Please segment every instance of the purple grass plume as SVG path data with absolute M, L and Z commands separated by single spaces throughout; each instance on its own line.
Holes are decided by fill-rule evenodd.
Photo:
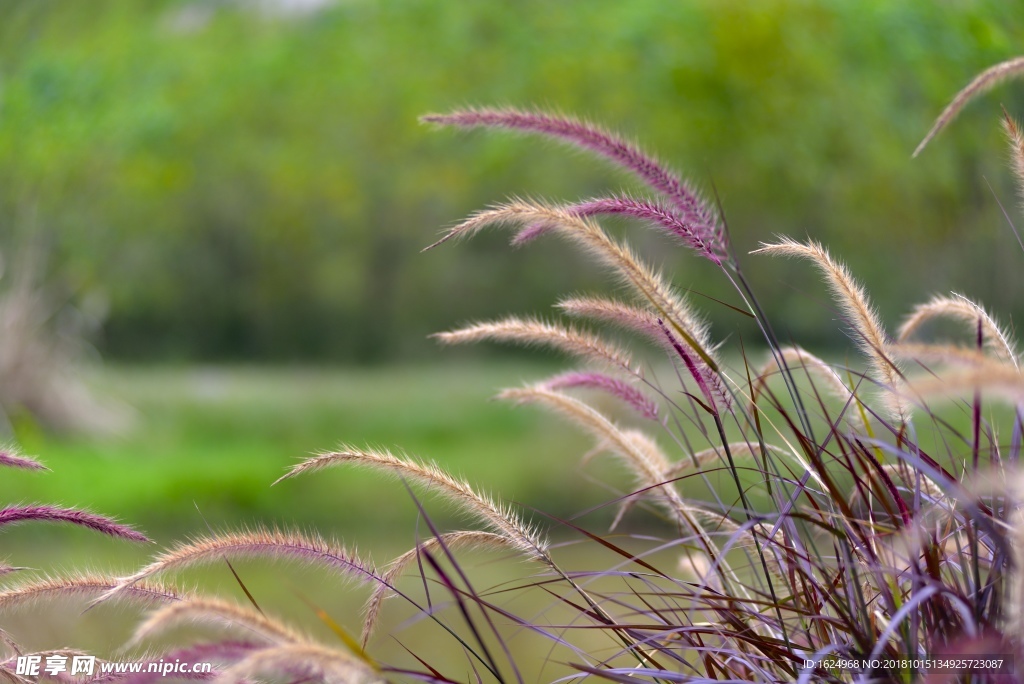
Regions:
M 0 510 L 0 527 L 30 521 L 65 523 L 81 526 L 109 536 L 116 537 L 138 542 L 151 542 L 148 537 L 129 526 L 121 524 L 110 518 L 79 509 L 61 507 L 46 505 L 33 505 L 29 506 L 10 506 Z
M 584 388 L 601 390 L 621 400 L 627 404 L 643 417 L 656 422 L 659 417 L 658 405 L 649 397 L 626 381 L 601 373 L 589 371 L 583 372 L 578 371 L 561 374 L 543 383 L 544 388 L 555 390 L 573 388 Z
M 697 214 L 677 213 L 657 202 L 625 196 L 617 196 L 587 200 L 565 207 L 565 209 L 582 217 L 589 217 L 601 215 L 622 215 L 650 222 L 712 262 L 719 266 L 729 258 L 726 246 L 716 226 L 707 222 L 707 217 Z M 517 234 L 516 241 L 521 238 Z
M 727 410 L 731 407 L 731 399 L 722 382 L 720 377 L 700 359 L 695 357 L 687 348 L 683 346 L 665 325 L 662 320 L 658 318 L 658 323 L 663 333 L 684 364 L 706 400 L 709 411 L 715 415 L 719 415 L 721 407 Z
M 9 467 L 37 471 L 48 470 L 48 468 L 37 460 L 19 454 L 9 448 L 0 448 L 0 467 Z
M 513 109 L 500 109 L 482 108 L 457 111 L 449 114 L 433 114 L 422 117 L 422 121 L 436 124 L 466 128 L 483 127 L 497 128 L 541 134 L 599 154 L 635 175 L 655 191 L 665 196 L 687 222 L 696 221 L 711 228 L 721 245 L 725 246 L 725 234 L 717 213 L 701 198 L 699 194 L 676 174 L 629 142 L 601 128 L 571 117 L 564 117 L 542 112 L 521 111 Z
M 527 225 L 519 230 L 513 237 L 510 243 L 513 247 L 518 247 L 533 241 L 535 239 L 551 231 L 553 227 L 552 224 L 543 222 L 536 222 Z

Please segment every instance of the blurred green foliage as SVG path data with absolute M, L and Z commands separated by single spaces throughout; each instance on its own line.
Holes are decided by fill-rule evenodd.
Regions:
M 560 244 L 537 244 L 528 255 L 509 255 L 501 235 L 419 256 L 439 228 L 511 193 L 573 199 L 619 187 L 623 180 L 592 160 L 530 140 L 432 131 L 416 123 L 419 115 L 469 104 L 537 105 L 584 115 L 630 135 L 719 194 L 742 252 L 778 232 L 822 239 L 844 256 L 868 285 L 888 321 L 934 291 L 957 289 L 1011 314 L 1020 305 L 1008 287 L 1022 259 L 985 180 L 1011 211 L 1014 203 L 998 127 L 999 102 L 1024 115 L 1024 99 L 1009 87 L 975 104 L 916 161 L 909 154 L 948 99 L 980 69 L 1018 53 L 1024 20 L 1015 3 L 944 0 L 924 3 L 702 0 L 690 1 L 449 2 L 340 0 L 310 12 L 267 11 L 268 2 L 53 2 L 0 2 L 0 229 L 7 234 L 35 229 L 54 247 L 51 268 L 73 293 L 101 293 L 110 304 L 103 351 L 120 358 L 372 360 L 424 354 L 426 333 L 472 317 L 547 307 L 556 293 L 603 283 L 602 276 Z M 842 342 L 812 270 L 749 256 L 747 270 L 782 331 L 806 344 Z M 681 287 L 729 299 L 717 273 L 678 250 L 665 264 Z M 756 334 L 735 312 L 707 302 L 720 331 Z M 634 229 L 642 248 L 660 254 L 658 238 Z
M 135 407 L 135 427 L 116 438 L 47 433 L 26 416 L 16 422 L 16 439 L 26 453 L 39 454 L 52 473 L 15 473 L 0 482 L 0 501 L 54 501 L 118 515 L 163 541 L 204 527 L 203 517 L 218 528 L 251 524 L 314 526 L 325 533 L 364 534 L 349 540 L 370 543 L 374 538 L 412 541 L 418 510 L 402 482 L 355 468 L 339 468 L 311 477 L 270 485 L 296 462 L 316 452 L 333 450 L 341 442 L 401 449 L 422 460 L 434 460 L 487 491 L 565 517 L 607 500 L 609 492 L 597 485 L 567 496 L 564 483 L 582 477 L 578 458 L 590 448 L 587 439 L 554 419 L 538 419 L 537 412 L 489 400 L 500 388 L 551 374 L 555 368 L 548 364 L 490 362 L 486 364 L 398 365 L 383 369 L 345 369 L 194 366 L 178 369 L 108 365 L 90 379 L 98 392 Z M 30 537 L 87 538 L 80 530 L 51 527 L 33 530 Z M 429 510 L 447 524 L 453 509 L 433 501 Z M 597 476 L 611 469 L 604 461 L 587 469 Z

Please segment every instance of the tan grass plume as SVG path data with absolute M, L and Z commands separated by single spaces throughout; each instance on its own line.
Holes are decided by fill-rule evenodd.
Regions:
M 459 531 L 443 534 L 440 541 L 436 538 L 430 538 L 392 560 L 382 573 L 382 582 L 377 585 L 364 607 L 364 625 L 360 644 L 365 648 L 376 627 L 384 600 L 393 592 L 392 587 L 411 564 L 423 553 L 434 553 L 442 543 L 451 551 L 466 549 L 483 550 L 501 549 L 523 551 L 518 545 L 511 544 L 507 536 L 484 531 L 474 531 Z
M 717 362 L 713 359 L 706 326 L 682 297 L 656 272 L 638 259 L 628 246 L 611 239 L 595 221 L 581 217 L 569 211 L 526 200 L 514 200 L 503 205 L 480 212 L 452 229 L 435 245 L 453 238 L 471 235 L 488 225 L 549 225 L 551 229 L 584 248 L 617 273 L 645 301 L 682 336 L 697 353 L 717 370 Z
M 387 451 L 358 448 L 344 444 L 338 451 L 317 455 L 298 464 L 273 484 L 303 473 L 346 464 L 365 467 L 415 481 L 455 503 L 465 512 L 481 520 L 508 539 L 509 543 L 530 557 L 550 563 L 547 543 L 537 531 L 522 521 L 512 510 L 477 492 L 466 482 L 452 476 L 436 465 L 398 457 Z
M 1010 167 L 1017 182 L 1017 191 L 1019 199 L 1024 207 L 1024 134 L 1021 130 L 1019 123 L 1004 110 L 1003 126 L 1009 144 L 1010 160 Z
M 454 331 L 436 333 L 430 336 L 445 344 L 459 344 L 486 341 L 505 341 L 528 345 L 547 345 L 583 359 L 617 367 L 637 376 L 640 372 L 634 368 L 628 353 L 592 334 L 575 328 L 529 318 L 509 317 L 500 321 L 476 323 Z
M 265 681 L 265 678 L 257 676 L 273 672 L 286 673 L 288 680 L 313 681 L 329 684 L 365 684 L 385 681 L 383 677 L 366 664 L 339 650 L 327 648 L 321 645 L 307 643 L 281 645 L 256 651 L 222 672 L 217 681 L 223 684 L 233 684 L 252 681 Z
M 1024 73 L 1024 57 L 1017 57 L 990 67 L 977 76 L 957 94 L 936 120 L 928 133 L 914 151 L 913 156 L 916 157 L 935 136 L 958 115 L 965 105 L 969 103 L 973 98 L 987 91 L 1006 80 Z
M 1017 365 L 1017 359 L 1012 338 L 986 311 L 982 306 L 959 294 L 953 293 L 952 297 L 936 296 L 927 302 L 917 306 L 904 321 L 897 333 L 897 340 L 904 343 L 922 326 L 928 322 L 937 318 L 948 318 L 965 324 L 972 338 L 976 333 L 977 327 L 981 323 L 984 346 L 997 357 Z
M 122 580 L 116 576 L 94 573 L 73 573 L 71 574 L 34 577 L 0 591 L 0 611 L 13 610 L 42 601 L 78 598 L 93 599 L 117 588 Z M 189 598 L 192 592 L 184 592 L 166 583 L 146 582 L 140 581 L 118 594 L 117 599 L 144 605 L 159 603 L 177 602 Z
M 127 646 L 131 647 L 186 622 L 212 622 L 243 631 L 247 636 L 271 644 L 308 643 L 308 638 L 279 621 L 269 617 L 249 606 L 239 604 L 214 597 L 196 597 L 168 605 L 153 612 L 135 631 Z
M 868 361 L 871 374 L 883 388 L 883 400 L 887 410 L 892 417 L 904 424 L 909 416 L 904 400 L 899 393 L 901 382 L 899 370 L 885 354 L 888 343 L 887 336 L 863 289 L 853 278 L 846 267 L 832 258 L 824 247 L 813 241 L 804 244 L 784 237 L 779 243 L 764 245 L 752 253 L 805 258 L 811 260 L 822 272 L 839 306 L 853 327 L 858 345 Z
M 598 297 L 569 297 L 560 301 L 556 306 L 567 315 L 576 318 L 583 318 L 611 325 L 623 331 L 642 335 L 659 348 L 673 354 L 674 350 L 658 323 L 658 317 L 650 311 L 620 301 Z M 694 332 L 699 339 L 708 340 L 707 330 L 697 327 Z M 709 352 L 717 351 L 717 347 L 710 347 Z
M 866 415 L 857 408 L 858 399 L 832 366 L 819 357 L 798 346 L 786 346 L 777 350 L 776 355 L 771 355 L 757 373 L 753 380 L 749 405 L 751 416 L 756 409 L 756 402 L 765 388 L 769 379 L 775 374 L 782 372 L 779 366 L 779 359 L 791 372 L 799 368 L 809 375 L 812 373 L 822 381 L 829 393 L 845 403 L 851 402 L 846 414 L 846 420 L 851 422 L 850 413 L 857 413 L 860 417 L 860 422 L 866 433 L 870 428 Z
M 134 574 L 120 579 L 116 586 L 96 599 L 95 603 L 102 602 L 155 575 L 194 567 L 219 561 L 225 558 L 274 558 L 330 568 L 344 576 L 366 582 L 376 582 L 378 577 L 372 564 L 360 558 L 353 552 L 316 534 L 263 528 L 230 532 L 201 537 L 182 543 L 158 556 L 149 564 Z

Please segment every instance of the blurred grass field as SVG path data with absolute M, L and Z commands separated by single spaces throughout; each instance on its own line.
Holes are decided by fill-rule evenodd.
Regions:
M 41 457 L 52 473 L 9 473 L 0 483 L 0 500 L 55 502 L 88 507 L 139 526 L 155 540 L 156 546 L 128 544 L 67 526 L 16 526 L 5 530 L 1 554 L 14 564 L 48 572 L 87 569 L 133 572 L 159 548 L 208 530 L 256 524 L 294 526 L 336 538 L 381 564 L 430 534 L 403 484 L 377 474 L 341 468 L 270 486 L 297 458 L 347 442 L 395 447 L 438 462 L 489 492 L 564 517 L 609 498 L 605 489 L 583 483 L 578 457 L 591 447 L 588 440 L 551 418 L 489 400 L 499 388 L 550 375 L 557 366 L 517 361 L 357 369 L 237 367 L 148 367 L 108 366 L 93 374 L 90 383 L 108 398 L 132 407 L 135 427 L 122 436 L 102 438 L 60 437 L 40 431 L 25 416 L 14 419 L 23 451 Z M 302 599 L 324 609 L 346 629 L 358 633 L 360 608 L 369 591 L 328 572 L 263 561 L 237 561 L 234 565 L 262 608 L 285 617 L 331 644 L 332 634 Z M 42 603 L 5 615 L 2 625 L 26 647 L 44 650 L 70 642 L 97 654 L 111 655 L 130 635 L 139 611 L 111 607 L 68 613 L 66 600 L 52 605 Z M 418 653 L 430 652 L 440 633 L 428 620 L 405 623 L 415 611 L 397 601 L 388 602 L 373 653 L 399 663 L 409 659 L 399 641 Z M 459 554 L 480 590 L 528 580 L 540 570 L 502 553 Z M 245 596 L 223 563 L 181 574 L 181 587 L 198 587 L 245 603 Z M 528 633 L 513 638 L 512 649 L 523 655 L 524 668 L 546 678 L 564 673 L 566 666 L 543 661 L 544 641 Z M 526 615 L 561 614 L 545 592 L 539 589 L 494 599 Z M 593 544 L 559 550 L 571 566 L 610 565 L 623 560 Z M 426 498 L 426 510 L 442 525 L 452 524 L 448 507 Z M 438 667 L 460 667 L 458 648 L 433 660 Z M 404 581 L 417 588 L 413 571 Z
M 91 382 L 105 396 L 126 405 L 134 414 L 134 426 L 125 434 L 97 439 L 46 434 L 25 417 L 15 417 L 17 437 L 23 451 L 41 458 L 53 472 L 44 474 L 15 473 L 3 479 L 0 492 L 3 501 L 44 501 L 85 506 L 139 525 L 154 537 L 168 538 L 206 527 L 203 518 L 215 527 L 258 523 L 311 526 L 372 539 L 395 529 L 411 532 L 416 508 L 402 484 L 368 472 L 340 469 L 270 486 L 288 467 L 303 457 L 347 443 L 394 448 L 438 463 L 487 490 L 561 515 L 573 512 L 580 497 L 565 497 L 565 481 L 577 475 L 578 459 L 589 443 L 570 429 L 490 399 L 498 389 L 549 374 L 555 367 L 521 362 L 499 362 L 364 369 L 235 367 L 144 367 L 110 366 L 95 374 Z
M 0 501 L 53 503 L 90 508 L 140 527 L 161 544 L 198 531 L 259 524 L 313 528 L 361 545 L 389 550 L 407 547 L 417 525 L 417 505 L 401 482 L 358 469 L 338 468 L 272 485 L 295 461 L 346 444 L 387 448 L 438 464 L 480 489 L 543 514 L 566 518 L 614 499 L 617 494 L 603 482 L 630 492 L 631 486 L 610 458 L 582 467 L 580 458 L 592 448 L 592 441 L 557 417 L 491 400 L 500 389 L 547 377 L 562 367 L 554 363 L 519 360 L 466 361 L 462 362 L 361 368 L 224 366 L 141 367 L 111 365 L 93 373 L 90 383 L 105 397 L 126 406 L 134 416 L 132 428 L 120 435 L 103 437 L 62 436 L 42 431 L 26 416 L 14 416 L 17 439 L 23 452 L 38 457 L 53 471 L 48 473 L 10 473 L 0 481 Z M 35 529 L 24 539 L 96 544 L 94 537 L 77 530 Z M 956 425 L 968 420 L 964 408 L 951 405 L 943 417 Z M 444 524 L 451 523 L 446 505 L 431 503 L 426 510 Z M 612 401 L 597 404 L 629 424 L 630 418 Z M 697 499 L 707 495 L 696 482 L 686 481 L 683 490 Z M 707 448 L 702 437 L 687 426 L 691 449 Z M 917 421 L 924 445 L 931 443 L 929 421 Z M 710 479 L 718 492 L 732 488 L 721 473 Z M 648 423 L 644 429 L 664 441 L 664 430 Z M 610 521 L 611 509 L 597 512 Z
M 580 458 L 592 444 L 555 417 L 489 400 L 499 388 L 546 376 L 559 367 L 538 361 L 463 361 L 459 363 L 354 369 L 220 366 L 141 367 L 111 365 L 93 374 L 90 383 L 106 396 L 133 408 L 134 429 L 113 438 L 60 437 L 40 431 L 26 417 L 14 417 L 23 450 L 44 460 L 52 473 L 9 473 L 0 483 L 2 501 L 36 501 L 85 506 L 139 526 L 161 547 L 208 531 L 258 524 L 314 530 L 359 549 L 360 554 L 382 564 L 431 533 L 402 483 L 373 473 L 340 468 L 269 486 L 297 458 L 347 442 L 392 447 L 438 463 L 503 499 L 524 504 L 527 515 L 541 521 L 560 545 L 572 537 L 542 514 L 567 518 L 615 498 L 602 481 L 626 490 L 631 483 L 610 460 L 581 467 Z M 256 560 L 234 564 L 261 606 L 330 642 L 333 636 L 305 601 L 323 609 L 348 630 L 359 632 L 361 605 L 369 591 L 323 570 L 284 567 L 279 563 Z M 5 529 L 1 555 L 14 564 L 45 571 L 101 569 L 120 574 L 138 569 L 157 548 L 127 544 L 73 528 L 36 525 Z M 65 606 L 38 605 L 6 616 L 2 625 L 28 647 L 42 649 L 72 642 L 94 653 L 110 654 L 128 638 L 139 612 L 106 607 L 94 611 L 68 613 Z M 538 579 L 540 570 L 505 553 L 459 554 L 478 590 L 495 590 L 494 599 L 520 615 L 546 615 L 555 624 L 572 619 L 540 588 L 506 594 L 502 589 Z M 372 653 L 391 662 L 407 661 L 406 646 L 419 653 L 432 652 L 440 631 L 428 621 L 410 620 L 416 611 L 400 601 L 389 602 Z M 569 672 L 565 664 L 544 660 L 545 641 L 517 632 L 512 644 L 527 671 L 544 680 Z M 224 564 L 184 572 L 180 583 L 245 602 L 244 594 Z M 620 556 L 577 537 L 574 544 L 556 551 L 569 568 L 609 568 L 625 562 Z M 660 528 L 653 516 L 637 511 L 626 527 L 647 536 L 653 547 Z M 425 508 L 443 529 L 456 524 L 448 507 L 426 497 Z M 612 513 L 609 507 L 586 519 L 585 527 L 603 534 Z M 438 667 L 464 667 L 457 649 L 438 656 Z M 672 569 L 678 561 L 671 548 L 648 560 Z M 730 504 L 729 484 L 721 472 L 711 484 Z M 638 540 L 617 534 L 609 538 L 627 548 L 639 549 Z M 699 498 L 698 481 L 686 481 L 683 492 Z M 416 594 L 421 588 L 412 570 L 404 580 Z M 594 650 L 614 647 L 588 635 Z M 949 414 L 958 423 L 959 408 Z

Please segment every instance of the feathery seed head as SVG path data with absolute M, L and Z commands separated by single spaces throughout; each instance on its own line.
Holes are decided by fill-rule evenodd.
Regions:
M 596 297 L 570 297 L 558 302 L 557 307 L 567 315 L 577 318 L 586 318 L 613 325 L 623 330 L 638 333 L 647 337 L 664 348 L 665 342 L 655 315 L 646 310 L 618 301 Z
M 1019 200 L 1024 204 L 1024 135 L 1019 124 L 1004 110 L 1003 124 L 1009 145 L 1010 167 L 1017 183 L 1017 191 Z
M 80 598 L 93 599 L 119 587 L 120 578 L 108 575 L 92 573 L 75 574 L 34 577 L 0 591 L 0 611 L 11 610 L 45 600 Z M 138 582 L 117 595 L 117 599 L 145 605 L 181 601 L 191 595 L 170 585 L 153 582 Z
M 657 320 L 664 336 L 698 386 L 706 401 L 708 410 L 714 415 L 718 415 L 721 409 L 731 410 L 731 398 L 719 374 L 681 344 L 661 319 Z
M 422 117 L 422 121 L 464 128 L 485 127 L 535 133 L 554 138 L 602 156 L 636 176 L 650 188 L 666 197 L 685 220 L 698 223 L 716 235 L 713 242 L 725 246 L 725 234 L 718 216 L 696 190 L 667 168 L 632 144 L 595 125 L 572 118 L 540 112 L 485 108 L 458 111 L 445 115 L 432 114 Z
M 655 421 L 659 418 L 658 404 L 649 396 L 628 382 L 601 373 L 576 371 L 565 373 L 551 378 L 543 383 L 544 387 L 554 390 L 576 388 L 598 389 L 616 397 L 631 407 L 641 416 L 649 420 Z
M 154 637 L 184 622 L 215 622 L 236 629 L 243 630 L 248 638 L 254 638 L 269 644 L 293 644 L 308 643 L 307 637 L 295 631 L 278 620 L 270 618 L 249 606 L 239 604 L 212 597 L 201 596 L 179 601 L 165 606 L 153 612 L 135 631 L 128 645 L 132 646 Z
M 378 575 L 372 565 L 347 549 L 314 534 L 263 528 L 225 533 L 202 537 L 181 544 L 157 556 L 151 563 L 132 575 L 121 578 L 115 587 L 98 598 L 95 603 L 105 601 L 141 581 L 155 575 L 212 563 L 227 558 L 274 558 L 330 568 L 346 577 L 365 582 L 377 581 Z
M 30 521 L 66 523 L 88 528 L 106 535 L 138 542 L 150 542 L 148 537 L 129 526 L 118 523 L 114 519 L 89 512 L 81 509 L 44 505 L 28 505 L 26 506 L 10 506 L 0 510 L 0 527 Z
M 593 361 L 622 369 L 634 376 L 639 372 L 633 368 L 631 359 L 627 353 L 614 345 L 592 334 L 572 327 L 529 318 L 510 317 L 499 321 L 472 324 L 461 329 L 437 334 L 430 336 L 444 344 L 454 344 L 473 343 L 486 340 L 514 342 L 525 345 L 542 345 L 549 346 L 588 361 Z
M 1019 57 L 997 64 L 987 69 L 977 76 L 957 94 L 937 119 L 928 133 L 915 150 L 912 156 L 916 157 L 935 136 L 958 115 L 965 105 L 969 103 L 973 98 L 986 92 L 1000 83 L 1010 78 L 1018 76 L 1024 72 L 1024 57 Z
M 954 293 L 952 297 L 936 296 L 927 302 L 917 306 L 905 320 L 897 332 L 898 342 L 905 342 L 925 324 L 937 318 L 948 318 L 964 323 L 972 337 L 976 334 L 977 326 L 981 324 L 983 341 L 986 348 L 997 357 L 1017 365 L 1016 355 L 1012 338 L 986 311 L 982 306 L 961 295 Z
M 338 451 L 322 454 L 308 459 L 298 464 L 273 484 L 303 473 L 346 464 L 368 468 L 415 481 L 458 505 L 460 509 L 482 521 L 507 538 L 510 543 L 531 557 L 551 563 L 547 543 L 531 526 L 526 524 L 509 508 L 495 503 L 492 499 L 477 492 L 467 483 L 452 476 L 436 465 L 397 457 L 387 451 L 364 449 L 343 445 Z
M 674 291 L 659 274 L 637 258 L 629 247 L 613 240 L 593 221 L 563 209 L 549 207 L 535 202 L 517 200 L 480 213 L 448 231 L 433 247 L 452 238 L 471 235 L 487 225 L 496 224 L 531 225 L 542 224 L 585 249 L 614 271 L 635 293 L 648 306 L 671 324 L 672 328 L 710 365 L 716 365 L 705 325 L 692 310 L 688 302 Z
M 0 467 L 4 466 L 28 470 L 49 470 L 43 464 L 36 460 L 19 454 L 16 450 L 10 447 L 0 447 Z
M 591 199 L 567 206 L 565 209 L 582 217 L 588 217 L 604 215 L 619 215 L 635 218 L 653 224 L 667 234 L 677 239 L 700 255 L 720 266 L 729 257 L 726 245 L 722 243 L 723 235 L 716 226 L 704 224 L 704 217 L 697 215 L 682 215 L 654 201 L 639 199 L 627 196 Z
M 762 247 L 752 253 L 804 258 L 811 260 L 823 274 L 836 301 L 852 327 L 859 347 L 868 360 L 872 375 L 884 390 L 883 400 L 891 416 L 902 424 L 906 422 L 909 415 L 899 390 L 902 383 L 898 366 L 885 353 L 888 346 L 888 338 L 862 287 L 854 280 L 845 266 L 834 260 L 823 246 L 813 240 L 803 244 L 788 238 L 784 238 L 774 244 L 762 243 Z

